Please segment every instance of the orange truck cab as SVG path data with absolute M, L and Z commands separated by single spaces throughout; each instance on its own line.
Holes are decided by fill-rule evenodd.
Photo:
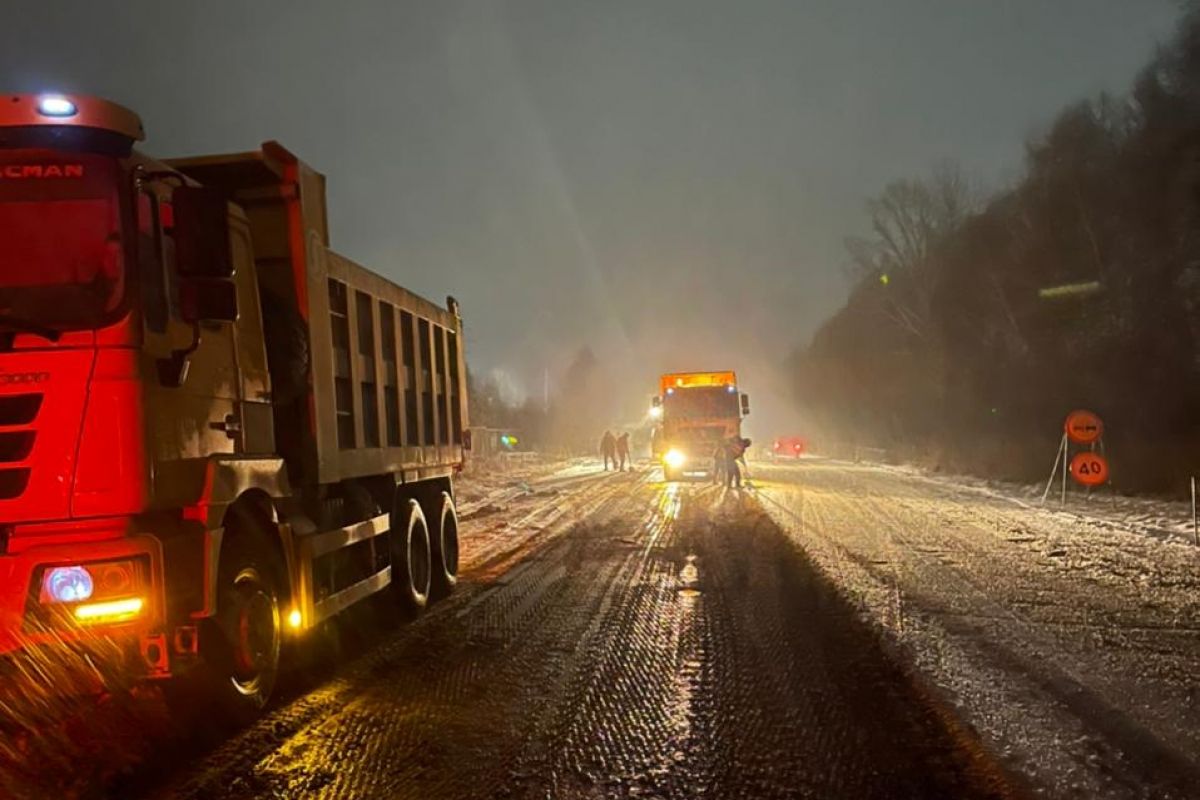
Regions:
M 736 374 L 732 371 L 669 373 L 660 376 L 659 394 L 652 399 L 651 415 L 657 420 L 652 437 L 653 456 L 662 462 L 665 480 L 677 480 L 684 477 L 701 477 L 711 475 L 714 463 L 713 453 L 720 443 L 734 436 L 740 436 L 742 419 L 749 414 L 749 396 L 739 392 Z
M 275 142 L 252 152 L 162 162 L 134 150 L 144 131 L 133 111 L 82 95 L 12 95 L 0 98 L 0 445 L 0 659 L 10 663 L 44 647 L 76 653 L 117 650 L 126 670 L 203 690 L 221 712 L 252 717 L 268 700 L 281 664 L 281 644 L 372 595 L 387 591 L 410 613 L 453 587 L 457 570 L 457 525 L 452 478 L 461 469 L 467 422 L 462 322 L 456 302 L 436 306 L 329 249 L 323 178 Z

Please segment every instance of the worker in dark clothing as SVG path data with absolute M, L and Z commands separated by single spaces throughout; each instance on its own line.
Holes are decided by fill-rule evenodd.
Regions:
M 604 469 L 608 472 L 610 461 L 615 469 L 617 465 L 616 454 L 617 442 L 611 431 L 606 431 L 603 436 L 600 442 L 600 451 L 604 461 Z
M 626 471 L 627 468 L 631 470 L 631 465 L 629 441 L 629 432 L 623 432 L 616 438 L 616 457 L 619 462 L 618 471 Z
M 719 440 L 716 445 L 712 456 L 713 460 L 713 474 L 712 483 L 718 485 L 724 483 L 727 472 L 727 443 L 723 440 Z
M 750 440 L 735 435 L 725 442 L 725 486 L 741 489 L 741 471 L 739 465 L 740 461 L 744 463 L 744 455 L 750 444 Z

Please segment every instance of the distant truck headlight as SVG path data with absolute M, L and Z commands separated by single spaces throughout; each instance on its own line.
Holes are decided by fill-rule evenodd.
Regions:
M 674 469 L 679 469 L 686 463 L 687 459 L 686 455 L 681 451 L 674 448 L 670 448 L 663 457 L 664 464 L 668 467 Z

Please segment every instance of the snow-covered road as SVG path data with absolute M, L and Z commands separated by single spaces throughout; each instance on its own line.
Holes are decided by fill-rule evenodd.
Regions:
M 604 474 L 594 461 L 527 461 L 466 475 L 459 485 L 463 579 L 457 592 L 410 625 L 397 625 L 386 603 L 368 604 L 313 641 L 314 664 L 299 665 L 268 715 L 245 731 L 195 731 L 170 726 L 156 689 L 110 695 L 106 704 L 66 709 L 65 724 L 35 727 L 0 748 L 0 797 L 618 797 L 929 797 L 1200 798 L 1200 551 L 1177 529 L 1178 507 L 1122 499 L 1042 509 L 1024 489 L 922 475 L 911 470 L 808 459 L 785 465 L 751 464 L 749 487 L 741 492 L 695 483 L 662 483 L 661 470 L 642 462 L 633 474 Z
M 1034 791 L 1056 797 L 1200 797 L 1200 552 L 1181 535 L 1162 535 L 1164 526 L 1122 522 L 1123 506 L 1107 513 L 1039 507 L 1012 493 L 880 467 L 806 459 L 789 466 L 754 465 L 756 492 L 771 515 L 846 592 L 928 682 L 1014 771 L 1028 776 Z

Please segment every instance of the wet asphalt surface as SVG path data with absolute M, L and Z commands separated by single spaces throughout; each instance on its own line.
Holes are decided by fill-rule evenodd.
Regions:
M 185 734 L 167 732 L 151 701 L 138 700 L 119 724 L 127 741 L 119 769 L 26 770 L 18 787 L 33 796 L 204 798 L 703 798 L 845 797 L 850 798 L 1010 797 L 1021 794 L 965 727 L 889 655 L 848 603 L 764 512 L 755 496 L 697 484 L 663 484 L 652 474 L 592 475 L 562 482 L 520 507 L 486 509 L 464 523 L 465 577 L 458 590 L 413 624 L 387 625 L 388 609 L 377 606 L 318 638 L 320 653 L 343 652 L 292 678 L 277 706 L 255 726 L 239 732 L 204 732 L 201 718 Z

